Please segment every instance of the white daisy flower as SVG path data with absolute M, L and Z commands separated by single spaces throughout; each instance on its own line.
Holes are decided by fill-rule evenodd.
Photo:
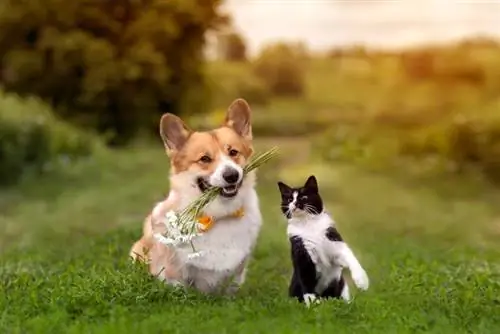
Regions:
M 165 245 L 174 245 L 177 243 L 176 240 L 164 236 L 160 233 L 155 233 L 154 236 L 156 240 Z
M 203 252 L 201 251 L 197 251 L 199 252 L 196 252 L 188 254 L 187 258 L 190 260 L 193 259 L 203 256 Z

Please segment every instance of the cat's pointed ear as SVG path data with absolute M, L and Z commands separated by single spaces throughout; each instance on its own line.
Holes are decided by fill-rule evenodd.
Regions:
M 318 192 L 318 186 L 316 178 L 314 175 L 311 175 L 307 180 L 304 186 L 306 188 L 315 191 L 313 192 Z
M 291 190 L 291 188 L 287 185 L 284 183 L 280 181 L 277 183 L 279 188 L 280 192 L 282 195 L 285 194 L 289 193 Z

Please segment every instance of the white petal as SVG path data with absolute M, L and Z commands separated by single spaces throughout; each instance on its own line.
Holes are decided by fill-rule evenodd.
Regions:
M 154 236 L 156 240 L 163 244 L 168 245 L 173 245 L 175 244 L 175 240 L 166 237 L 159 233 L 155 233 Z
M 194 252 L 196 253 L 191 253 L 187 255 L 188 259 L 194 259 L 199 257 L 203 255 L 203 253 L 201 252 Z

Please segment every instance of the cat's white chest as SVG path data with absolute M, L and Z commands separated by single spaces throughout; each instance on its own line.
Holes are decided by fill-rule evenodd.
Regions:
M 299 236 L 302 240 L 303 244 L 311 259 L 315 264 L 319 270 L 331 267 L 332 259 L 333 255 L 331 241 L 328 240 L 326 236 L 326 231 L 328 227 L 332 225 L 333 221 L 326 213 L 307 219 L 295 220 L 292 218 L 289 222 L 287 230 L 288 237 L 295 236 Z
M 324 233 L 320 233 L 318 234 L 307 234 L 299 235 L 302 239 L 304 246 L 308 253 L 311 259 L 318 268 L 319 269 L 325 267 L 325 268 L 330 266 L 331 261 L 330 259 L 332 255 L 327 246 L 328 241 L 324 235 Z
M 322 293 L 333 280 L 338 280 L 342 274 L 342 267 L 338 266 L 335 259 L 336 254 L 334 245 L 326 236 L 326 231 L 328 227 L 332 226 L 333 220 L 326 214 L 324 213 L 308 220 L 303 220 L 289 221 L 287 232 L 289 237 L 294 236 L 300 237 L 305 248 L 315 266 L 318 281 L 315 289 L 317 293 Z

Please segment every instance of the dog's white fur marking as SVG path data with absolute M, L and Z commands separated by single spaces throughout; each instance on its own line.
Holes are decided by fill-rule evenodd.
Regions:
M 306 220 L 301 218 L 294 216 L 289 220 L 287 231 L 289 237 L 297 235 L 302 238 L 304 245 L 312 260 L 315 264 L 319 272 L 328 273 L 328 275 L 322 275 L 316 287 L 316 293 L 320 294 L 333 279 L 340 279 L 342 272 L 342 268 L 349 268 L 353 281 L 358 288 L 362 290 L 367 290 L 369 286 L 369 278 L 347 243 L 339 241 L 331 241 L 326 238 L 324 231 L 330 226 L 335 226 L 335 221 L 326 213 L 324 212 L 318 215 L 312 216 Z M 346 299 L 349 297 L 349 290 L 345 291 Z M 338 267 L 332 270 L 332 264 Z
M 202 252 L 203 256 L 191 259 L 187 257 L 192 251 L 190 244 L 176 248 L 176 257 L 181 266 L 182 280 L 185 285 L 191 284 L 203 292 L 211 292 L 215 290 L 231 276 L 235 275 L 234 282 L 239 285 L 244 283 L 246 271 L 246 263 L 255 245 L 259 234 L 262 221 L 257 194 L 254 188 L 256 178 L 254 173 L 249 173 L 243 181 L 237 195 L 231 198 L 226 198 L 219 196 L 212 202 L 208 204 L 204 211 L 207 215 L 215 217 L 216 221 L 211 229 L 193 241 L 195 248 Z M 172 181 L 178 194 L 180 204 L 176 209 L 180 210 L 185 207 L 201 194 L 195 182 L 197 176 L 190 172 L 183 172 L 172 176 Z M 217 218 L 226 217 L 241 208 L 244 208 L 244 216 L 240 218 L 227 218 L 217 221 Z M 237 272 L 243 263 L 243 269 Z M 225 162 L 225 166 L 229 165 Z
M 212 186 L 221 187 L 225 187 L 229 185 L 223 178 L 223 174 L 228 168 L 236 170 L 238 172 L 239 176 L 237 183 L 241 182 L 243 175 L 243 169 L 225 154 L 220 151 L 220 161 L 217 166 L 215 170 L 209 178 L 209 182 Z

